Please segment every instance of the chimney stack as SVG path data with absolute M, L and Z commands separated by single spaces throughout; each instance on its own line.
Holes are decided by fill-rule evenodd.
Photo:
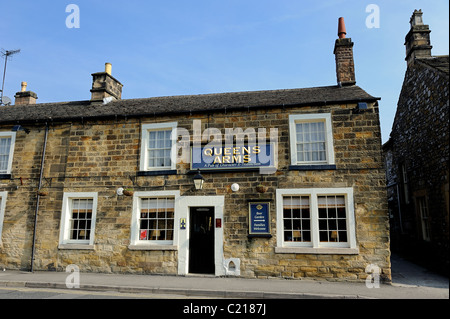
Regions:
M 336 68 L 337 82 L 339 86 L 348 86 L 356 84 L 355 73 L 355 69 L 353 55 L 353 46 L 354 44 L 351 40 L 351 38 L 346 38 L 346 31 L 344 19 L 343 17 L 340 17 L 338 23 L 338 38 L 335 43 L 334 51 L 336 63 Z
M 91 102 L 102 102 L 106 98 L 111 97 L 118 100 L 121 99 L 122 90 L 123 86 L 120 82 L 111 75 L 112 66 L 111 63 L 105 63 L 105 71 L 92 74 L 93 78 L 92 89 L 90 90 L 91 94 Z
M 23 105 L 36 104 L 36 101 L 38 98 L 36 93 L 31 91 L 26 91 L 27 87 L 27 82 L 21 82 L 21 91 L 16 93 L 15 96 L 15 105 Z
M 414 62 L 415 58 L 427 57 L 431 57 L 431 50 L 432 48 L 430 38 L 430 32 L 429 25 L 424 25 L 422 17 L 423 12 L 419 9 L 414 11 L 410 19 L 410 23 L 411 27 L 408 33 L 405 38 L 406 54 L 406 60 L 408 65 Z

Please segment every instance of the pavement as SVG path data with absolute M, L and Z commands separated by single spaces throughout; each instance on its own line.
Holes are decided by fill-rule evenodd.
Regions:
M 271 279 L 250 279 L 231 277 L 219 277 L 195 275 L 179 276 L 115 274 L 80 273 L 79 281 L 80 287 L 73 287 L 73 273 L 59 272 L 28 272 L 7 270 L 0 273 L 0 287 L 18 287 L 68 289 L 78 289 L 90 291 L 113 291 L 123 293 L 142 293 L 172 295 L 192 297 L 247 299 L 449 299 L 449 279 L 429 271 L 393 254 L 391 258 L 392 270 L 392 283 L 388 284 L 381 283 L 378 287 L 368 288 L 365 283 L 306 280 Z

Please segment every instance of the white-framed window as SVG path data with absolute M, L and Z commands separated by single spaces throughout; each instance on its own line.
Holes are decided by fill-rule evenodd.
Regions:
M 329 113 L 324 113 L 322 114 L 295 114 L 289 116 L 290 143 L 291 161 L 291 165 L 335 165 L 331 114 Z
M 140 171 L 146 171 L 171 170 L 176 170 L 176 134 L 177 122 L 170 122 L 166 123 L 142 124 L 141 150 Z
M 129 248 L 133 250 L 177 250 L 178 232 L 179 227 L 174 227 L 178 221 L 178 213 L 176 208 L 176 204 L 180 196 L 180 191 L 144 191 L 142 192 L 135 192 L 133 196 L 133 203 L 131 229 L 131 238 Z
M 277 244 L 276 253 L 304 253 L 353 254 L 358 253 L 356 239 L 353 194 L 353 188 L 314 188 L 312 189 L 280 189 L 276 190 L 277 210 Z
M 0 244 L 2 241 L 2 233 L 4 218 L 5 214 L 6 204 L 7 193 L 6 191 L 4 192 L 0 192 Z
M 11 172 L 13 157 L 15 142 L 16 132 L 0 132 L 0 174 L 11 174 Z
M 93 249 L 97 209 L 98 193 L 94 192 L 82 192 L 78 193 L 64 193 L 63 200 L 63 204 L 61 218 L 60 236 L 59 245 L 60 248 Z

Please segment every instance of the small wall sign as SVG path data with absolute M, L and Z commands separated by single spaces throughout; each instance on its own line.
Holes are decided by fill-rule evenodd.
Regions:
M 186 218 L 180 218 L 180 228 L 181 230 L 185 230 L 186 228 Z
M 249 237 L 271 237 L 270 230 L 270 202 L 249 202 Z

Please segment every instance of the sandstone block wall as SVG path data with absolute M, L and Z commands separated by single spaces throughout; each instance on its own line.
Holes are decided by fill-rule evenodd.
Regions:
M 322 107 L 310 107 L 241 111 L 216 114 L 195 114 L 190 116 L 119 119 L 115 121 L 90 121 L 52 124 L 49 130 L 44 169 L 43 189 L 48 191 L 48 195 L 40 198 L 37 222 L 35 269 L 63 271 L 68 264 L 77 264 L 82 271 L 103 272 L 177 274 L 177 250 L 149 251 L 129 250 L 132 207 L 132 197 L 116 195 L 117 187 L 132 188 L 136 191 L 163 190 L 180 190 L 181 196 L 223 195 L 225 199 L 223 227 L 224 233 L 224 259 L 240 258 L 240 276 L 251 277 L 322 278 L 332 280 L 364 280 L 367 276 L 364 268 L 371 263 L 379 266 L 384 280 L 390 281 L 389 225 L 385 186 L 385 174 L 382 155 L 378 106 L 370 104 L 367 110 L 357 110 L 355 103 Z M 138 176 L 140 151 L 141 125 L 145 123 L 177 121 L 179 126 L 192 132 L 194 119 L 202 120 L 202 130 L 208 127 L 218 128 L 224 133 L 224 128 L 278 128 L 278 169 L 274 174 L 262 175 L 254 171 L 202 173 L 205 178 L 203 191 L 195 191 L 189 163 L 178 163 L 176 175 Z M 275 189 L 292 188 L 329 188 L 333 187 L 352 187 L 354 191 L 356 233 L 359 255 L 323 254 L 281 254 L 275 252 L 277 238 Z M 0 180 L 0 191 L 7 191 L 8 195 L 0 254 L 0 266 L 10 269 L 28 269 L 30 265 L 37 188 L 44 135 L 44 126 L 33 126 L 29 134 L 17 132 L 13 166 L 12 180 Z M 336 169 L 303 171 L 290 169 L 289 115 L 293 114 L 331 112 L 336 165 Z M 62 203 L 64 192 L 98 192 L 98 203 L 94 250 L 58 249 Z M 271 202 L 271 238 L 248 238 L 248 200 L 263 199 Z M 261 183 L 268 187 L 266 193 L 256 193 L 256 186 Z M 234 183 L 240 184 L 240 191 L 234 194 L 229 187 Z

